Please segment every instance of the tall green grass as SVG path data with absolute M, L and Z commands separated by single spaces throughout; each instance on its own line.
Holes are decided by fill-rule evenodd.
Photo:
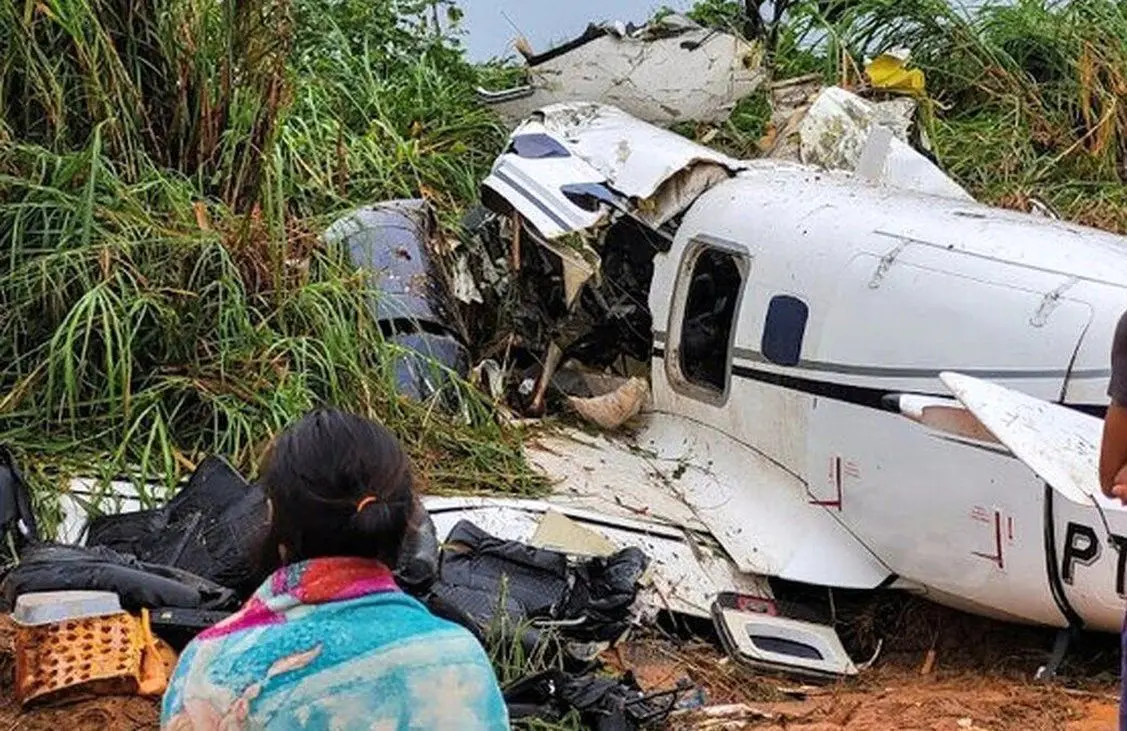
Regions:
M 1111 0 L 985 2 L 968 7 L 943 0 L 861 0 L 857 2 L 799 2 L 791 8 L 777 54 L 779 77 L 817 71 L 833 84 L 845 78 L 856 81 L 865 59 L 897 46 L 911 49 L 913 63 L 925 71 L 931 103 L 925 105 L 922 118 L 940 164 L 980 199 L 1025 210 L 1033 197 L 1047 202 L 1065 218 L 1127 234 L 1127 32 L 1127 5 Z
M 455 384 L 462 407 L 454 417 L 395 395 L 391 370 L 395 349 L 372 323 L 364 279 L 317 238 L 329 221 L 356 205 L 402 196 L 428 196 L 450 220 L 476 194 L 476 184 L 502 139 L 501 129 L 472 99 L 474 70 L 433 22 L 429 3 L 286 0 L 15 0 L 0 6 L 0 202 L 0 437 L 37 465 L 28 471 L 47 483 L 72 470 L 175 480 L 205 453 L 222 452 L 250 469 L 265 440 L 317 403 L 331 403 L 376 416 L 403 436 L 433 488 L 532 490 L 538 485 L 520 458 L 517 436 L 497 426 L 488 404 L 469 388 Z
M 911 50 L 913 64 L 926 71 L 929 98 L 919 118 L 941 166 L 981 200 L 1028 211 L 1032 199 L 1042 200 L 1066 219 L 1127 234 L 1127 17 L 1127 5 L 1116 0 L 989 0 L 964 5 L 958 0 L 799 0 L 785 3 L 783 18 L 765 29 L 773 78 L 780 80 L 812 73 L 821 74 L 826 83 L 862 87 L 865 60 L 898 46 Z M 712 142 L 738 155 L 754 155 L 768 120 L 764 94 L 743 101 Z M 741 0 L 699 0 L 690 14 L 700 22 L 732 32 L 764 24 L 745 22 L 749 5 Z

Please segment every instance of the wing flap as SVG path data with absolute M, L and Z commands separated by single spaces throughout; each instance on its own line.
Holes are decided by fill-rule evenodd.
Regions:
M 939 377 L 958 399 L 996 439 L 1063 497 L 1076 504 L 1109 506 L 1100 489 L 1098 463 L 1103 424 L 1100 419 L 987 381 L 957 373 L 945 372 Z

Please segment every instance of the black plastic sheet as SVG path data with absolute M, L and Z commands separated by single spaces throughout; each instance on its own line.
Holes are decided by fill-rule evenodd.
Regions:
M 87 545 L 107 547 L 121 553 L 130 554 L 147 563 L 172 567 L 189 572 L 231 589 L 244 596 L 254 591 L 268 575 L 272 567 L 265 560 L 268 529 L 268 507 L 261 488 L 250 484 L 226 461 L 218 457 L 210 457 L 201 463 L 184 488 L 164 507 L 154 510 L 99 517 L 90 522 Z
M 496 627 L 499 610 L 509 628 L 528 620 L 542 620 L 556 624 L 561 635 L 570 639 L 612 641 L 622 635 L 629 623 L 630 609 L 636 597 L 638 583 L 648 563 L 645 553 L 635 548 L 628 548 L 606 558 L 595 558 L 573 565 L 563 553 L 496 538 L 469 521 L 463 520 L 456 524 L 447 538 L 439 577 L 430 593 L 447 605 L 456 606 L 482 628 Z
M 37 592 L 82 590 L 115 592 L 120 597 L 123 607 L 132 611 L 144 608 L 166 607 L 199 608 L 221 610 L 236 607 L 239 600 L 232 591 L 191 573 L 166 566 L 148 564 L 105 547 L 84 547 L 49 544 L 39 544 L 30 547 L 22 553 L 19 564 L 9 572 L 0 586 L 0 596 L 9 610 L 14 606 L 16 598 L 22 594 Z

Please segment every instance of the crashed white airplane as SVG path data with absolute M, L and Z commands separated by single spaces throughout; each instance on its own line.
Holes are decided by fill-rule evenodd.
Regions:
M 571 324 L 553 329 L 539 381 L 529 391 L 536 412 L 558 367 L 570 359 L 601 368 L 627 355 L 648 372 L 650 398 L 627 435 L 592 436 L 577 430 L 539 436 L 528 446 L 529 459 L 557 481 L 553 493 L 539 500 L 429 496 L 423 499 L 441 540 L 464 518 L 497 537 L 580 555 L 606 555 L 627 545 L 641 548 L 652 560 L 638 603 L 643 612 L 667 611 L 713 620 L 727 649 L 743 662 L 823 677 L 859 672 L 831 628 L 785 616 L 774 600 L 771 578 L 830 588 L 900 588 L 973 613 L 1024 623 L 1115 632 L 1122 620 L 1127 562 L 1127 510 L 1100 494 L 1096 467 L 1113 329 L 1127 302 L 1127 240 L 1107 233 L 980 205 L 898 137 L 879 125 L 862 100 L 828 88 L 799 127 L 801 159 L 851 169 L 841 173 L 787 162 L 734 160 L 607 106 L 572 102 L 546 107 L 519 126 L 483 185 L 483 202 L 515 224 L 509 243 L 517 277 L 538 277 L 529 251 L 548 253 L 560 276 L 523 288 L 542 298 L 562 298 L 552 312 L 605 313 L 608 327 L 565 343 Z M 361 266 L 396 269 L 367 250 L 405 246 L 402 230 L 424 242 L 426 228 L 412 206 L 389 204 L 359 214 L 351 252 Z M 132 485 L 76 481 L 64 499 L 63 541 L 80 541 L 86 514 L 143 508 Z M 414 318 L 435 317 L 393 276 L 381 286 Z M 458 351 L 451 335 L 432 335 L 431 356 Z M 406 368 L 402 378 L 418 396 L 433 392 Z M 595 397 L 576 409 L 588 417 L 605 404 Z M 636 379 L 609 397 L 639 395 Z M 633 416 L 637 402 L 613 416 Z M 405 347 L 425 339 L 407 333 Z
M 483 198 L 498 213 L 518 213 L 526 236 L 561 256 L 568 303 L 599 280 L 599 242 L 618 225 L 653 231 L 662 242 L 654 256 L 647 303 L 652 319 L 651 401 L 630 438 L 546 437 L 530 457 L 560 482 L 550 504 L 712 535 L 735 567 L 734 580 L 766 576 L 830 587 L 908 589 L 955 608 L 1016 622 L 1113 632 L 1122 626 L 1127 558 L 1127 511 L 1098 490 L 1097 457 L 1113 330 L 1127 303 L 1127 238 L 976 203 L 956 186 L 912 175 L 912 150 L 875 131 L 857 152 L 858 172 L 852 175 L 775 161 L 739 162 L 605 105 L 563 104 L 545 108 L 520 125 L 484 183 Z

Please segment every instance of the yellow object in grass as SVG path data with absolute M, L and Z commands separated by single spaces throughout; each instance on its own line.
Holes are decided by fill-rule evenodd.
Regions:
M 918 97 L 924 96 L 925 90 L 925 77 L 922 70 L 907 68 L 908 57 L 906 53 L 890 52 L 879 55 L 864 68 L 872 87 L 888 91 L 907 94 Z

